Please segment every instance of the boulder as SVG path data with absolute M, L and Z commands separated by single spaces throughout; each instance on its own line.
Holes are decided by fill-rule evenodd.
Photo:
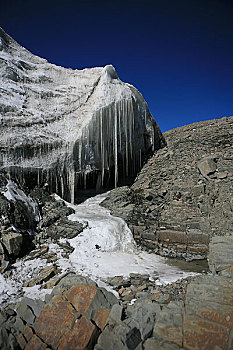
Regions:
M 2 243 L 7 251 L 8 254 L 13 256 L 16 257 L 18 256 L 21 250 L 23 241 L 23 237 L 22 234 L 14 232 L 9 232 L 11 233 L 5 234 L 2 237 Z
M 60 296 L 54 296 L 48 304 L 44 308 L 41 312 L 34 325 L 34 330 L 41 340 L 51 347 L 57 349 L 62 340 L 64 336 L 73 326 L 79 315 L 74 309 L 69 302 L 65 300 Z M 29 341 L 28 348 L 29 348 L 30 343 Z
M 204 177 L 208 177 L 210 175 L 215 173 L 217 168 L 217 165 L 215 161 L 211 158 L 205 158 L 198 162 L 197 166 L 199 170 Z
M 95 320 L 101 317 L 96 314 L 101 311 L 98 310 L 104 308 L 110 310 L 114 303 L 117 303 L 117 299 L 109 292 L 104 292 L 99 288 L 95 286 L 72 286 L 68 291 L 64 293 L 65 298 L 70 302 L 77 311 L 79 313 L 86 316 L 90 319 Z M 103 316 L 105 319 L 104 311 L 102 311 Z

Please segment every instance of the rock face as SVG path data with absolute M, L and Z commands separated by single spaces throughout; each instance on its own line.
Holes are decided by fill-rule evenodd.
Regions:
M 102 204 L 111 210 L 114 215 L 124 218 L 130 226 L 138 243 L 153 252 L 172 257 L 182 257 L 188 260 L 206 258 L 209 250 L 209 241 L 214 237 L 211 243 L 211 266 L 216 263 L 212 260 L 217 258 L 216 265 L 221 264 L 224 255 L 225 267 L 228 260 L 232 262 L 232 239 L 229 239 L 229 248 L 225 249 L 228 245 L 227 240 L 233 233 L 233 193 L 232 189 L 233 169 L 233 117 L 201 122 L 178 128 L 164 133 L 167 144 L 165 148 L 156 152 L 143 168 L 132 186 L 112 190 L 107 198 Z M 217 236 L 227 236 L 224 240 Z
M 137 174 L 149 153 L 161 147 L 164 141 L 158 126 L 151 115 L 147 105 L 142 96 L 132 85 L 124 83 L 119 79 L 113 66 L 109 65 L 103 68 L 96 68 L 80 70 L 72 70 L 56 66 L 32 54 L 18 44 L 0 28 L 0 62 L 1 84 L 0 107 L 1 129 L 0 152 L 0 168 L 15 176 L 19 181 L 30 187 L 47 182 L 51 191 L 60 194 L 63 198 L 73 201 L 78 188 L 97 188 L 109 186 L 113 187 L 120 183 L 125 183 Z

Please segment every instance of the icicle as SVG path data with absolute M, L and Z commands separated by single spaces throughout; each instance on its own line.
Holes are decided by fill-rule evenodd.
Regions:
M 81 172 L 82 170 L 82 136 L 81 139 L 78 144 L 79 144 L 79 149 L 78 147 L 79 151 L 79 156 L 78 154 L 79 160 L 79 168 Z
M 103 187 L 104 181 L 104 168 L 105 164 L 104 160 L 105 162 L 104 155 L 104 148 L 103 131 L 103 111 L 101 108 L 100 113 L 100 138 L 101 154 L 101 184 Z
M 64 184 L 63 177 L 64 176 L 60 175 L 61 187 L 61 197 L 64 198 Z
M 72 205 L 74 203 L 75 191 L 75 176 L 73 168 L 71 171 L 70 169 L 69 176 L 69 181 L 70 193 L 71 201 Z
M 115 176 L 115 188 L 117 187 L 118 177 L 118 164 L 117 151 L 118 153 L 117 146 L 117 111 L 116 104 L 114 104 L 115 111 L 114 116 L 114 158 Z
M 85 171 L 83 175 L 84 179 L 84 188 L 86 191 L 86 173 Z
M 127 101 L 124 100 L 123 107 L 124 124 L 125 130 L 125 147 L 126 163 L 126 176 L 128 176 L 128 132 L 127 119 L 126 110 L 125 112 L 127 105 Z

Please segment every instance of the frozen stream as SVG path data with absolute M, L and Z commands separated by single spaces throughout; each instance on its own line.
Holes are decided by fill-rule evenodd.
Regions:
M 104 286 L 107 278 L 119 275 L 128 276 L 131 272 L 150 275 L 152 279 L 156 279 L 157 284 L 172 282 L 189 275 L 193 275 L 195 272 L 186 272 L 175 266 L 170 266 L 166 263 L 166 259 L 157 255 L 147 253 L 141 250 L 135 245 L 132 234 L 127 225 L 121 218 L 113 217 L 108 210 L 98 204 L 106 197 L 106 193 L 90 198 L 83 203 L 78 205 L 71 205 L 75 210 L 75 214 L 70 215 L 69 219 L 73 221 L 79 221 L 87 225 L 83 232 L 69 242 L 75 249 L 68 259 L 62 257 L 60 247 L 55 244 L 50 244 L 50 251 L 55 251 L 60 259 L 57 262 L 63 273 L 69 271 L 88 276 L 95 280 L 99 285 Z M 0 303 L 17 300 L 24 293 L 30 297 L 42 297 L 50 291 L 44 289 L 40 290 L 40 286 L 31 287 L 31 288 L 22 287 L 23 284 L 36 276 L 41 268 L 46 266 L 46 261 L 42 259 L 36 259 L 27 261 L 21 260 L 16 263 L 10 279 L 6 280 L 0 274 Z

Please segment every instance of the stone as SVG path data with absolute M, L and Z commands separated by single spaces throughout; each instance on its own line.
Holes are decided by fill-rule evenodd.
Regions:
M 178 345 L 170 343 L 164 342 L 161 345 L 159 342 L 156 338 L 148 338 L 143 345 L 145 347 L 142 349 L 147 350 L 179 350 L 181 349 Z
M 130 330 L 130 329 L 127 325 L 122 322 L 112 325 L 106 326 L 102 333 L 100 335 L 98 339 L 97 344 L 94 349 L 97 350 L 113 349 L 116 350 L 127 350 L 128 348 L 126 344 L 126 335 Z
M 153 335 L 155 337 L 162 338 L 164 341 L 174 343 L 181 347 L 183 343 L 183 317 L 184 307 L 182 302 L 172 302 L 165 306 L 164 306 L 157 319 L 154 326 Z
M 58 347 L 58 350 L 76 350 L 93 349 L 93 345 L 95 344 L 98 334 L 97 327 L 84 316 L 83 316 L 78 320 L 76 321 L 72 329 L 68 333 L 67 332 L 63 338 L 63 339 Z
M 84 225 L 76 221 L 71 221 L 66 218 L 61 218 L 58 220 L 52 225 L 46 228 L 46 235 L 52 239 L 53 241 L 58 242 L 60 246 L 65 247 L 68 249 L 69 254 L 72 250 L 69 244 L 70 243 L 65 243 L 65 244 L 58 241 L 61 239 L 59 238 L 64 238 L 71 239 L 75 237 L 80 234 L 83 230 Z
M 34 332 L 33 334 L 33 329 L 27 325 L 28 326 L 25 326 L 23 333 L 23 335 L 27 342 L 29 342 L 33 336 Z
M 81 276 L 82 275 L 77 275 L 73 273 L 69 273 L 68 275 L 66 274 L 63 276 L 62 277 L 58 283 L 53 289 L 50 296 L 47 296 L 47 299 L 49 299 L 53 297 L 55 295 L 59 295 L 63 294 L 72 287 L 75 286 L 86 285 L 97 286 L 95 285 L 97 284 L 87 277 Z
M 5 234 L 2 237 L 2 243 L 6 249 L 9 255 L 14 255 L 12 256 L 17 257 L 19 254 L 21 250 L 23 241 L 23 237 L 20 233 L 16 233 L 12 232 L 11 233 Z
M 105 327 L 107 325 L 110 312 L 110 310 L 109 309 L 99 308 L 94 318 L 94 321 L 98 328 L 102 330 L 102 332 Z
M 129 331 L 126 335 L 126 344 L 128 349 L 132 350 L 136 348 L 141 342 L 142 341 L 141 336 L 141 334 L 139 330 L 135 327 Z
M 42 256 L 48 252 L 49 251 L 49 247 L 48 246 L 44 246 L 42 247 L 38 250 L 30 252 L 27 256 L 25 260 L 35 259 Z
M 129 318 L 134 320 L 137 329 L 139 329 L 142 340 L 144 340 L 151 336 L 155 322 L 155 321 L 159 316 L 161 309 L 159 305 L 148 300 L 144 300 L 146 301 L 138 301 L 133 305 L 128 307 L 127 310 L 127 315 Z
M 84 315 L 90 319 L 94 320 L 100 308 L 110 309 L 112 307 L 113 303 L 117 303 L 117 299 L 111 297 L 114 296 L 110 293 L 103 293 L 102 290 L 95 286 L 87 286 L 77 286 L 71 287 L 68 291 L 64 293 L 65 298 L 71 303 L 78 313 Z M 109 294 L 109 299 L 105 296 Z
M 211 158 L 205 158 L 200 161 L 199 161 L 197 165 L 199 170 L 204 177 L 206 177 L 211 174 L 215 172 L 217 168 L 217 165 L 215 161 Z
M 122 306 L 118 304 L 114 304 L 112 308 L 111 309 L 108 319 L 108 323 L 111 324 L 113 324 L 121 321 L 122 320 L 122 316 L 123 308 Z
M 45 302 L 40 299 L 32 299 L 27 297 L 23 297 L 21 300 L 21 303 L 25 304 L 30 307 L 30 308 L 35 316 L 37 317 L 41 314 L 40 313 L 45 305 Z
M 31 308 L 23 302 L 19 302 L 16 304 L 16 308 L 17 316 L 19 317 L 26 323 L 30 325 L 32 325 L 34 323 L 35 317 L 34 313 L 33 313 Z
M 21 349 L 24 349 L 27 343 L 26 339 L 24 338 L 23 334 L 21 334 L 19 335 L 17 340 L 19 345 Z
M 0 241 L 0 273 L 4 273 L 7 268 L 9 264 L 9 262 L 4 250 L 3 246 L 2 245 Z
M 47 266 L 40 272 L 38 277 L 30 281 L 25 283 L 24 286 L 25 287 L 32 287 L 32 286 L 41 284 L 44 282 L 46 282 L 60 272 L 61 272 L 61 270 L 57 270 L 57 267 L 54 265 L 49 265 L 51 266 Z
M 30 340 L 26 345 L 24 348 L 24 350 L 43 350 L 47 349 L 47 345 L 36 335 L 34 334 L 32 338 Z
M 48 345 L 53 348 L 57 348 L 61 342 L 63 337 L 74 325 L 79 315 L 70 304 L 60 296 L 54 296 L 48 304 L 44 308 L 41 312 L 39 316 L 34 324 L 34 328 L 36 333 L 42 341 L 44 341 Z

